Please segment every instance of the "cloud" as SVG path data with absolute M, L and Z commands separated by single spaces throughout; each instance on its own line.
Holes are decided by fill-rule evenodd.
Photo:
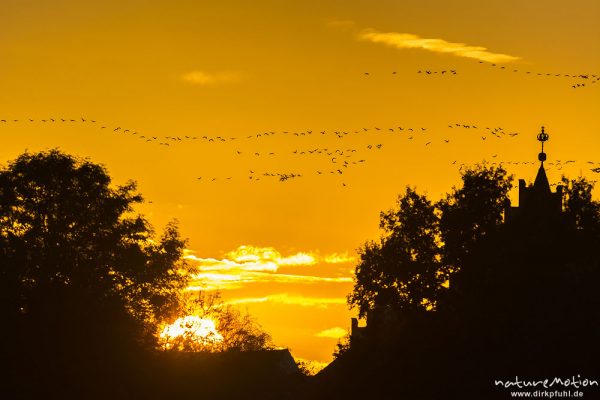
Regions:
M 263 297 L 242 298 L 229 300 L 224 303 L 229 304 L 237 304 L 260 303 L 270 302 L 273 303 L 289 305 L 296 305 L 308 307 L 314 307 L 325 308 L 331 305 L 342 305 L 346 304 L 346 298 L 327 298 L 309 297 L 297 295 L 288 295 L 286 292 L 281 294 L 276 294 Z
M 332 328 L 326 329 L 320 332 L 315 335 L 316 337 L 325 338 L 329 338 L 338 339 L 343 337 L 347 335 L 348 331 L 346 329 L 339 327 L 334 327 Z
M 276 272 L 279 268 L 278 264 L 272 261 L 263 260 L 240 262 L 226 258 L 222 259 L 206 258 L 201 258 L 194 255 L 188 255 L 183 258 L 196 262 L 200 271 L 267 271 Z
M 334 253 L 321 256 L 313 252 L 299 252 L 285 256 L 272 247 L 259 247 L 248 245 L 243 245 L 234 250 L 227 252 L 221 259 L 197 257 L 192 250 L 186 250 L 184 257 L 187 260 L 196 264 L 198 272 L 193 276 L 193 282 L 189 290 L 235 289 L 250 283 L 261 282 L 307 284 L 318 283 L 346 283 L 352 281 L 350 276 L 336 276 L 332 277 L 301 274 L 279 273 L 280 267 L 311 266 L 321 263 L 328 264 L 337 264 L 354 262 L 354 258 L 346 253 Z
M 266 263 L 272 263 L 278 265 L 311 265 L 317 263 L 314 255 L 308 253 L 300 252 L 289 256 L 283 257 L 278 251 L 271 247 L 256 247 L 248 245 L 244 245 L 226 254 L 226 257 L 233 260 L 238 263 L 251 262 L 257 263 L 261 262 Z
M 300 252 L 284 257 L 278 251 L 271 247 L 256 247 L 248 245 L 243 245 L 232 251 L 225 254 L 223 259 L 219 260 L 212 258 L 203 258 L 195 256 L 192 251 L 188 250 L 184 258 L 197 262 L 201 271 L 220 270 L 269 271 L 273 272 L 277 271 L 280 266 L 311 265 L 317 263 L 316 255 L 308 253 Z
M 372 29 L 368 29 L 362 31 L 359 35 L 359 39 L 375 43 L 380 43 L 400 49 L 408 49 L 413 48 L 426 50 L 434 52 L 450 54 L 462 57 L 472 58 L 483 61 L 497 63 L 503 63 L 515 61 L 520 59 L 520 57 L 490 52 L 485 47 L 477 46 L 471 46 L 461 43 L 454 43 L 446 41 L 442 39 L 432 39 L 422 38 L 417 35 L 405 33 L 387 32 L 380 32 Z
M 345 263 L 352 263 L 357 259 L 353 256 L 351 256 L 346 253 L 341 254 L 335 253 L 323 257 L 323 261 L 326 263 L 334 264 Z
M 222 84 L 233 83 L 237 82 L 241 80 L 241 74 L 234 72 L 229 72 L 209 73 L 204 71 L 196 70 L 181 75 L 181 79 L 186 82 L 197 85 L 201 85 L 206 86 Z
M 266 271 L 275 272 L 282 266 L 310 266 L 319 263 L 333 264 L 348 263 L 354 262 L 355 258 L 345 253 L 333 253 L 322 256 L 316 253 L 310 252 L 299 252 L 284 257 L 280 252 L 271 247 L 257 247 L 249 245 L 241 245 L 237 249 L 227 252 L 222 259 L 208 258 L 197 257 L 192 250 L 187 249 L 183 258 L 197 263 L 200 271 L 230 271 L 234 270 L 253 271 Z
M 192 290 L 234 289 L 241 287 L 246 284 L 259 282 L 263 283 L 267 282 L 272 283 L 291 283 L 302 284 L 325 283 L 347 283 L 352 282 L 352 277 L 325 277 L 306 275 L 283 274 L 251 271 L 239 271 L 236 273 L 200 272 L 194 275 L 192 285 L 187 289 Z

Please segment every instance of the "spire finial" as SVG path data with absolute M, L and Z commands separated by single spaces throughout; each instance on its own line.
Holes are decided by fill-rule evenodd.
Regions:
M 544 152 L 544 142 L 548 140 L 549 139 L 549 135 L 544 131 L 544 127 L 542 125 L 541 130 L 541 131 L 537 136 L 537 140 L 540 141 L 542 146 L 541 151 L 538 155 L 538 160 L 542 162 L 542 166 L 544 164 L 543 163 L 546 159 L 546 155 Z

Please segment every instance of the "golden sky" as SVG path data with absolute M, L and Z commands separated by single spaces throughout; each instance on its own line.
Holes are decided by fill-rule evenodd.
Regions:
M 349 291 L 356 250 L 365 240 L 378 238 L 378 212 L 392 207 L 398 193 L 409 183 L 436 199 L 458 181 L 460 163 L 501 162 L 517 177 L 534 179 L 539 145 L 534 138 L 543 124 L 549 132 L 547 173 L 552 183 L 562 175 L 595 177 L 600 139 L 600 4 L 596 0 L 498 1 L 322 1 L 208 1 L 146 0 L 142 1 L 2 0 L 0 18 L 0 120 L 0 163 L 23 153 L 56 147 L 105 165 L 118 184 L 134 178 L 148 202 L 139 208 L 159 230 L 169 219 L 178 218 L 183 235 L 189 238 L 189 260 L 198 264 L 198 283 L 222 286 L 224 299 L 248 309 L 281 346 L 289 346 L 296 357 L 327 362 L 338 336 L 348 327 L 350 315 L 343 298 Z

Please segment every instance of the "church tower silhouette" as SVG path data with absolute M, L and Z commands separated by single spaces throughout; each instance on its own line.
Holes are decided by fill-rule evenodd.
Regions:
M 557 221 L 561 219 L 562 211 L 562 186 L 558 185 L 555 192 L 552 192 L 544 167 L 544 162 L 546 159 L 546 154 L 544 151 L 544 143 L 550 138 L 542 126 L 541 131 L 537 136 L 537 140 L 541 142 L 542 148 L 538 156 L 540 164 L 534 183 L 528 187 L 524 179 L 519 179 L 519 206 L 513 206 L 509 204 L 505 207 L 505 223 L 511 223 L 517 220 L 526 220 L 532 222 L 539 222 L 543 220 L 550 221 Z

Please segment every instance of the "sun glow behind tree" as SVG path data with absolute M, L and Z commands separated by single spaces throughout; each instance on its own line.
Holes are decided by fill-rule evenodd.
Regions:
M 160 347 L 166 350 L 170 350 L 177 347 L 179 342 L 184 341 L 191 344 L 191 348 L 197 351 L 199 350 L 210 351 L 218 350 L 219 346 L 223 341 L 223 337 L 217 330 L 215 322 L 211 319 L 191 315 L 187 316 L 178 318 L 174 323 L 165 326 L 159 335 Z
M 179 317 L 173 322 L 169 320 L 165 321 L 156 332 L 159 348 L 166 351 L 203 352 L 242 351 L 250 351 L 274 348 L 270 335 L 263 331 L 262 327 L 247 313 L 243 313 L 233 305 L 224 303 L 221 299 L 219 292 L 187 292 L 182 293 L 181 302 L 182 306 L 178 313 Z

